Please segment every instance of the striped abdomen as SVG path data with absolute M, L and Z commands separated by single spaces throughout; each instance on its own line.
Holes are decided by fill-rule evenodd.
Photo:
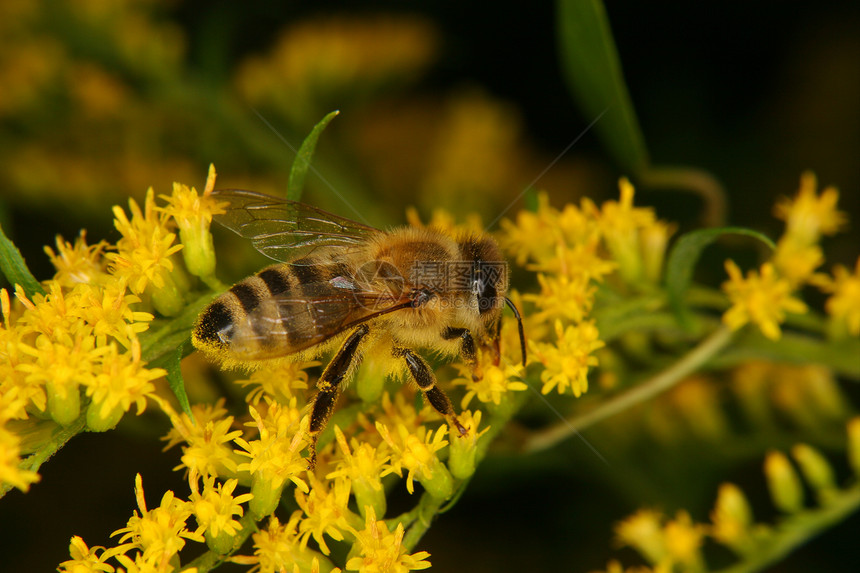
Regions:
M 315 264 L 311 261 L 298 261 L 293 264 L 282 264 L 269 267 L 234 285 L 202 312 L 192 332 L 192 341 L 196 347 L 226 362 L 243 362 L 283 356 L 314 346 L 341 331 L 356 308 L 356 303 L 349 290 L 337 287 L 331 281 L 337 277 L 350 278 L 346 265 L 327 262 Z

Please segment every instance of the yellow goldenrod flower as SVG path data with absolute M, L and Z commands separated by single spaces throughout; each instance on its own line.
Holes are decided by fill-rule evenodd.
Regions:
M 198 523 L 197 535 L 204 533 L 209 547 L 215 551 L 222 554 L 230 550 L 233 544 L 234 538 L 241 529 L 241 524 L 233 516 L 243 516 L 244 510 L 241 504 L 246 502 L 252 498 L 252 494 L 248 493 L 233 497 L 233 493 L 238 483 L 238 479 L 230 479 L 223 483 L 215 484 L 215 476 L 203 477 L 203 491 L 199 492 L 199 483 L 197 479 L 191 479 L 191 494 L 189 500 L 194 515 Z
M 803 487 L 799 477 L 788 459 L 782 452 L 772 451 L 765 457 L 764 471 L 772 501 L 777 508 L 786 513 L 796 513 L 802 509 L 804 502 Z
M 637 285 L 643 278 L 644 271 L 640 233 L 642 229 L 654 226 L 656 219 L 653 209 L 633 207 L 634 188 L 626 178 L 619 180 L 620 197 L 619 201 L 605 201 L 599 211 L 589 202 L 584 202 L 586 212 L 594 211 L 602 237 L 614 261 L 618 263 L 619 272 L 628 285 Z
M 70 347 L 73 343 L 73 333 L 79 331 L 81 324 L 76 315 L 80 307 L 78 297 L 72 296 L 70 302 L 58 283 L 51 282 L 48 294 L 34 294 L 32 301 L 28 299 L 20 285 L 16 285 L 15 296 L 25 309 L 18 321 L 17 326 L 26 334 L 33 334 L 44 335 L 55 341 Z
M 89 548 L 81 537 L 77 536 L 73 536 L 70 542 L 69 551 L 71 559 L 60 563 L 58 570 L 62 573 L 113 573 L 116 569 L 112 566 L 103 562 L 105 548 L 100 546 Z
M 214 189 L 216 175 L 214 165 L 210 165 L 204 192 L 199 196 L 196 189 L 179 183 L 173 183 L 173 194 L 160 196 L 168 203 L 161 210 L 173 218 L 179 229 L 180 240 L 183 246 L 183 257 L 188 271 L 193 275 L 205 278 L 213 276 L 215 267 L 215 254 L 210 227 L 213 216 L 226 212 L 227 202 L 219 202 L 210 196 Z
M 820 247 L 816 245 L 804 245 L 784 237 L 777 243 L 777 247 L 773 255 L 772 262 L 779 276 L 787 279 L 792 289 L 796 289 L 812 277 L 814 272 L 824 261 L 824 256 Z
M 405 573 L 409 571 L 427 569 L 432 565 L 426 560 L 430 555 L 427 551 L 422 551 L 412 554 L 407 554 L 402 544 L 405 529 L 401 522 L 392 534 L 383 520 L 377 520 L 374 510 L 370 507 L 367 512 L 364 530 L 354 532 L 359 550 L 359 555 L 348 560 L 346 564 L 346 570 L 362 573 Z
M 71 345 L 53 341 L 47 336 L 39 335 L 33 346 L 21 344 L 22 353 L 31 357 L 29 361 L 18 365 L 18 369 L 26 374 L 25 380 L 29 384 L 44 386 L 46 390 L 48 411 L 53 419 L 61 425 L 70 425 L 80 414 L 80 386 L 89 387 L 94 383 L 97 375 L 96 368 L 109 348 L 95 348 L 95 338 L 77 336 Z
M 323 554 L 330 555 L 330 550 L 323 537 L 327 535 L 337 541 L 343 541 L 345 532 L 349 532 L 350 528 L 361 522 L 360 518 L 350 511 L 347 506 L 350 495 L 351 483 L 349 479 L 342 478 L 333 480 L 327 485 L 317 479 L 311 479 L 311 487 L 308 493 L 295 490 L 295 500 L 306 516 L 299 522 L 299 541 L 302 547 L 306 546 L 311 536 L 318 544 Z
M 158 401 L 170 418 L 173 426 L 164 439 L 168 442 L 164 449 L 166 450 L 182 442 L 186 444 L 182 449 L 181 465 L 174 469 L 184 467 L 188 469 L 190 482 L 194 482 L 198 476 L 206 477 L 215 476 L 222 477 L 236 475 L 238 466 L 237 461 L 238 456 L 228 444 L 241 437 L 241 430 L 232 430 L 234 422 L 233 416 L 227 416 L 223 398 L 213 405 L 204 405 L 196 404 L 191 407 L 194 423 L 186 413 L 178 414 L 164 401 Z
M 166 375 L 166 370 L 158 368 L 146 368 L 141 360 L 139 342 L 135 337 L 131 344 L 131 352 L 120 353 L 114 343 L 105 348 L 105 352 L 100 361 L 100 367 L 91 381 L 86 384 L 86 393 L 92 400 L 87 413 L 87 423 L 89 428 L 95 431 L 104 431 L 115 426 L 124 413 L 128 411 L 132 404 L 136 404 L 138 415 L 145 410 L 146 398 L 155 392 L 153 381 Z
M 592 353 L 605 345 L 599 338 L 599 334 L 593 320 L 564 328 L 560 320 L 555 321 L 556 344 L 530 341 L 530 347 L 535 356 L 545 367 L 541 375 L 543 386 L 541 390 L 542 394 L 547 394 L 555 388 L 563 395 L 569 388 L 576 398 L 589 389 L 587 377 L 589 369 L 598 365 L 598 359 Z
M 300 453 L 306 444 L 306 431 L 307 417 L 302 418 L 294 397 L 287 407 L 271 401 L 263 416 L 253 406 L 249 406 L 249 412 L 255 421 L 247 425 L 255 426 L 259 432 L 259 439 L 249 441 L 243 438 L 236 438 L 235 442 L 243 451 L 237 450 L 238 455 L 249 457 L 249 461 L 239 464 L 237 471 L 248 471 L 252 477 L 252 485 L 251 492 L 254 496 L 250 503 L 250 508 L 256 517 L 261 517 L 271 514 L 277 506 L 285 483 L 290 480 L 303 491 L 307 492 L 308 486 L 299 475 L 307 469 L 307 463 Z
M 441 499 L 447 499 L 453 491 L 453 483 L 450 473 L 435 454 L 447 445 L 448 441 L 444 439 L 447 431 L 447 425 L 440 426 L 434 434 L 433 430 L 428 431 L 424 426 L 420 426 L 412 432 L 402 424 L 396 427 L 397 434 L 394 438 L 384 424 L 377 422 L 376 427 L 379 433 L 392 449 L 391 462 L 386 472 L 401 475 L 404 467 L 408 472 L 406 486 L 409 493 L 414 493 L 414 479 L 418 479 L 429 494 Z
M 514 112 L 510 107 L 474 90 L 470 90 L 453 96 L 449 101 L 446 112 L 441 119 L 436 140 L 426 155 L 427 171 L 417 197 L 427 198 L 425 202 L 434 205 L 456 206 L 463 211 L 482 207 L 486 201 L 510 185 L 519 156 L 517 145 L 520 127 Z
M 473 378 L 472 368 L 463 364 L 454 364 L 455 368 L 459 371 L 460 376 L 451 381 L 451 385 L 463 385 L 466 389 L 466 393 L 461 401 L 461 408 L 467 408 L 475 396 L 481 403 L 491 403 L 499 407 L 506 398 L 507 392 L 524 391 L 529 387 L 519 379 L 522 375 L 524 368 L 521 364 L 512 364 L 506 357 L 498 367 L 488 360 L 481 360 L 482 368 L 481 376 L 477 380 Z
M 277 517 L 271 516 L 267 527 L 253 534 L 253 542 L 255 550 L 255 556 L 238 556 L 231 558 L 231 561 L 245 565 L 257 565 L 259 573 L 281 573 L 290 571 L 330 573 L 335 568 L 327 558 L 299 543 L 298 526 L 301 516 L 301 512 L 296 510 L 286 524 L 281 524 Z
M 853 274 L 845 266 L 837 265 L 833 270 L 833 279 L 819 274 L 816 283 L 823 292 L 832 294 L 825 303 L 825 309 L 833 320 L 845 325 L 852 336 L 860 336 L 860 257 L 858 257 Z
M 311 20 L 300 23 L 286 30 L 267 56 L 247 59 L 240 67 L 236 79 L 238 91 L 252 104 L 275 104 L 296 123 L 321 114 L 318 106 L 343 90 L 366 90 L 383 82 L 413 74 L 427 64 L 435 51 L 435 33 L 427 23 L 419 19 L 404 17 L 379 17 L 367 19 L 330 18 L 322 20 Z
M 542 290 L 539 294 L 523 294 L 523 300 L 535 303 L 540 312 L 533 314 L 533 320 L 554 320 L 559 318 L 574 322 L 580 322 L 591 310 L 594 300 L 595 286 L 591 285 L 588 277 L 581 275 L 571 278 L 564 274 L 557 276 L 549 276 L 539 273 L 537 278 Z
M 0 484 L 7 484 L 24 492 L 28 491 L 31 484 L 40 481 L 40 477 L 38 473 L 20 468 L 21 458 L 20 437 L 8 430 L 0 422 Z
M 107 253 L 106 257 L 112 262 L 111 271 L 137 295 L 146 291 L 151 295 L 153 304 L 160 313 L 171 316 L 179 313 L 184 306 L 182 298 L 183 293 L 175 275 L 179 272 L 174 266 L 171 255 L 182 249 L 182 245 L 173 245 L 176 235 L 167 229 L 167 214 L 157 212 L 152 187 L 147 191 L 143 211 L 133 199 L 129 200 L 131 220 L 119 206 L 114 207 L 115 226 L 122 235 L 116 246 L 118 253 Z
M 384 515 L 386 508 L 386 497 L 382 486 L 381 477 L 389 457 L 385 446 L 377 447 L 368 442 L 360 442 L 354 438 L 350 440 L 352 447 L 348 444 L 345 435 L 336 424 L 334 430 L 340 453 L 336 460 L 336 470 L 326 475 L 327 481 L 339 478 L 351 480 L 353 493 L 358 507 L 364 517 L 367 506 L 372 506 L 379 515 Z
M 744 494 L 735 484 L 725 483 L 719 487 L 716 504 L 711 514 L 712 525 L 710 535 L 719 542 L 726 545 L 741 554 L 751 549 L 750 529 L 753 524 L 753 517 L 751 508 Z
M 482 416 L 481 410 L 463 410 L 458 417 L 459 421 L 467 430 L 467 435 L 455 435 L 450 444 L 450 453 L 448 461 L 448 467 L 453 477 L 457 479 L 464 480 L 472 476 L 476 468 L 476 450 L 478 438 L 489 430 L 489 425 L 478 432 Z
M 504 218 L 500 223 L 503 233 L 500 238 L 500 243 L 504 249 L 513 255 L 517 264 L 523 266 L 528 260 L 537 261 L 545 261 L 553 258 L 560 240 L 552 231 L 557 225 L 558 212 L 549 205 L 549 200 L 546 193 L 539 193 L 538 198 L 538 208 L 536 212 L 522 210 L 516 214 L 516 223 Z
M 791 285 L 787 280 L 777 276 L 773 264 L 769 263 L 762 264 L 760 276 L 755 270 L 750 270 L 745 280 L 737 265 L 731 260 L 727 260 L 725 266 L 730 278 L 723 284 L 723 288 L 733 305 L 723 316 L 723 322 L 735 331 L 749 322 L 756 324 L 767 338 L 777 340 L 781 335 L 780 323 L 784 321 L 786 312 L 797 313 L 804 313 L 808 310 L 806 304 L 791 295 Z
M 108 284 L 101 288 L 94 287 L 90 285 L 81 285 L 75 288 L 80 297 L 80 316 L 91 329 L 99 346 L 105 345 L 108 337 L 112 337 L 127 349 L 131 344 L 130 336 L 146 331 L 149 327 L 149 322 L 155 317 L 150 313 L 132 310 L 132 305 L 141 302 L 139 297 L 127 293 L 124 285 Z
M 672 562 L 681 564 L 691 570 L 703 570 L 704 561 L 701 551 L 705 530 L 702 525 L 694 524 L 689 514 L 685 511 L 679 511 L 675 519 L 671 520 L 665 525 L 663 533 L 665 541 L 665 545 Z
M 432 209 L 429 221 L 426 224 L 422 222 L 417 209 L 411 206 L 406 209 L 406 221 L 411 226 L 421 228 L 432 228 L 437 229 L 453 236 L 469 234 L 482 233 L 486 230 L 486 226 L 479 215 L 475 213 L 470 213 L 466 215 L 465 219 L 462 223 L 458 223 L 450 212 L 444 209 L 438 208 Z
M 800 188 L 794 199 L 784 199 L 775 206 L 774 213 L 777 218 L 786 221 L 786 229 L 785 236 L 802 245 L 811 245 L 817 243 L 822 235 L 833 235 L 845 225 L 847 218 L 844 213 L 836 209 L 839 193 L 834 187 L 825 188 L 819 197 L 816 193 L 817 183 L 815 175 L 810 172 L 806 172 L 801 175 Z
M 663 528 L 663 515 L 657 511 L 646 509 L 640 509 L 639 511 L 615 525 L 615 532 L 618 542 L 623 545 L 628 545 L 634 548 L 647 560 L 653 564 L 659 563 L 667 557 L 668 553 Z
M 57 271 L 53 279 L 63 287 L 70 288 L 78 284 L 102 284 L 107 280 L 109 275 L 105 272 L 104 252 L 108 245 L 104 240 L 94 245 L 86 245 L 86 232 L 82 230 L 74 245 L 63 240 L 59 234 L 56 238 L 57 254 L 48 245 L 43 248 Z
M 125 527 L 113 532 L 111 536 L 121 535 L 119 546 L 107 550 L 105 554 L 110 556 L 126 554 L 133 549 L 142 551 L 141 560 L 157 563 L 166 563 L 184 547 L 187 539 L 203 543 L 203 537 L 187 529 L 186 521 L 192 514 L 191 503 L 175 498 L 173 491 L 167 491 L 162 498 L 160 506 L 148 511 L 144 495 L 141 475 L 137 474 L 135 481 L 135 493 L 140 514 L 136 511 Z

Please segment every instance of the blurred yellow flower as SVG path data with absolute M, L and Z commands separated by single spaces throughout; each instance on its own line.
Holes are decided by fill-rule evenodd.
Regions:
M 807 312 L 807 306 L 799 299 L 791 296 L 791 285 L 787 280 L 777 276 L 773 264 L 767 263 L 762 265 L 760 273 L 750 269 L 745 280 L 737 265 L 731 260 L 726 260 L 725 267 L 730 279 L 722 285 L 733 306 L 723 316 L 723 322 L 731 328 L 737 330 L 749 322 L 756 324 L 767 338 L 775 340 L 781 336 L 780 324 L 784 321 L 786 312 L 799 314 Z
M 823 292 L 832 294 L 825 303 L 826 312 L 834 319 L 844 324 L 853 336 L 860 336 L 860 257 L 858 257 L 853 274 L 844 266 L 840 265 L 834 266 L 832 279 L 824 275 L 817 275 L 815 282 Z

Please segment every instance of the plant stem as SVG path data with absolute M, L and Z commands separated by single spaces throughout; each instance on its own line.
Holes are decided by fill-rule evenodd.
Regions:
M 523 450 L 530 453 L 544 450 L 590 426 L 640 403 L 652 398 L 674 386 L 684 378 L 694 372 L 726 346 L 731 340 L 732 334 L 729 328 L 724 326 L 719 328 L 686 355 L 667 369 L 648 380 L 604 403 L 595 409 L 585 414 L 575 416 L 542 432 L 536 433 L 526 440 Z

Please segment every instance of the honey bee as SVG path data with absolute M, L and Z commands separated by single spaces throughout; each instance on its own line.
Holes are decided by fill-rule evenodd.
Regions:
M 352 376 L 365 354 L 381 348 L 405 367 L 430 404 L 463 435 L 467 432 L 458 420 L 449 397 L 437 385 L 435 375 L 426 360 L 416 353 L 415 348 L 430 349 L 447 356 L 459 355 L 477 373 L 477 345 L 493 348 L 498 362 L 502 309 L 506 303 L 517 318 L 523 361 L 526 353 L 521 316 L 508 296 L 508 268 L 494 239 L 484 234 L 453 235 L 431 228 L 400 227 L 386 232 L 321 210 L 309 205 L 245 190 L 217 190 L 212 197 L 229 204 L 225 214 L 215 216 L 216 221 L 250 241 L 259 252 L 279 262 L 239 282 L 215 299 L 200 315 L 191 333 L 194 346 L 226 366 L 254 367 L 267 360 L 286 357 L 308 359 L 336 346 L 337 350 L 317 381 L 318 391 L 312 401 L 309 428 L 310 441 L 309 466 L 315 466 L 317 437 L 330 419 L 341 385 Z

